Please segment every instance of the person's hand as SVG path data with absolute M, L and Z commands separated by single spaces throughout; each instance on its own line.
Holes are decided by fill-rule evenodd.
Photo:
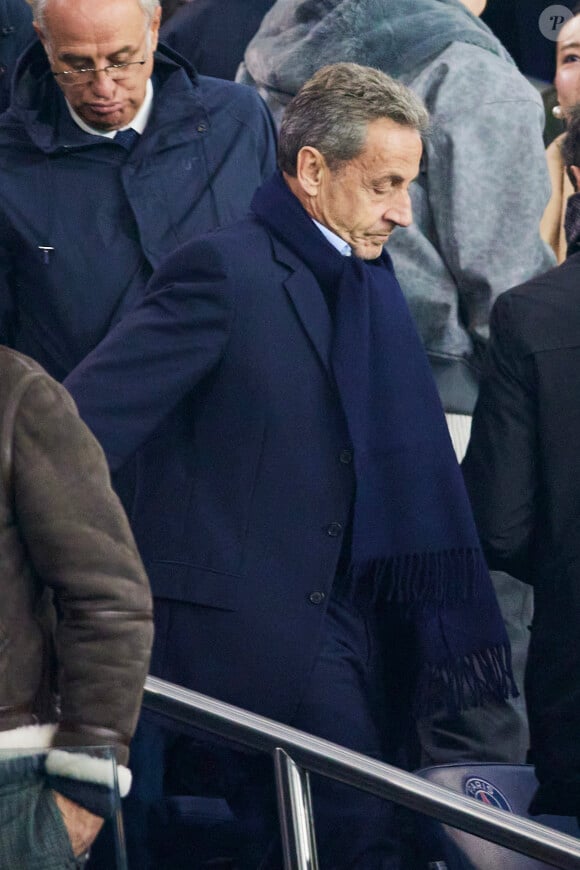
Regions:
M 58 792 L 53 791 L 55 801 L 63 817 L 63 820 L 69 836 L 73 852 L 75 856 L 83 855 L 89 849 L 103 825 L 104 821 L 101 817 L 93 814 L 78 804 L 67 798 Z

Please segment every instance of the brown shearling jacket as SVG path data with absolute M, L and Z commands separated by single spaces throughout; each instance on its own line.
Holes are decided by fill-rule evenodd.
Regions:
M 128 760 L 128 744 L 136 725 L 152 642 L 152 605 L 148 581 L 122 508 L 111 487 L 103 451 L 79 417 L 69 393 L 32 360 L 4 347 L 0 347 L 0 582 L 2 606 L 0 610 L 0 733 L 32 724 L 57 723 L 54 746 L 114 745 L 120 765 Z

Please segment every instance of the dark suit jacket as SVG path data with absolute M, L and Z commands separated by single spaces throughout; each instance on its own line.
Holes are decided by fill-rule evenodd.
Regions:
M 11 81 L 17 59 L 26 46 L 35 39 L 35 34 L 32 24 L 32 10 L 25 0 L 0 0 L 0 113 L 8 107 L 10 100 Z
M 227 79 L 234 80 L 237 69 L 243 58 L 246 47 L 258 29 L 264 16 L 273 4 L 274 0 L 191 0 L 181 8 L 161 27 L 161 40 L 181 54 L 202 74 Z
M 354 490 L 349 438 L 328 364 L 331 323 L 325 300 L 310 271 L 255 220 L 249 220 L 191 242 L 169 258 L 152 279 L 145 302 L 126 317 L 66 381 L 82 415 L 102 443 L 114 469 L 139 449 L 136 496 L 131 521 L 156 597 L 157 632 L 152 669 L 156 675 L 279 719 L 290 719 L 313 663 Z
M 465 477 L 480 535 L 491 568 L 502 569 L 535 586 L 535 609 L 526 680 L 526 696 L 530 722 L 533 756 L 542 786 L 535 806 L 545 812 L 580 813 L 580 320 L 580 253 L 576 253 L 560 266 L 500 296 L 491 314 L 491 334 L 486 369 L 474 415 L 471 441 L 463 465 Z

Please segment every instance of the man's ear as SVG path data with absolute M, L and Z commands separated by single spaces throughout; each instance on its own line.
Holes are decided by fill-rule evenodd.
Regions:
M 44 46 L 46 43 L 46 39 L 44 34 L 39 25 L 35 20 L 33 23 L 33 28 L 38 38 L 42 43 Z
M 304 193 L 311 197 L 317 196 L 324 172 L 328 170 L 326 162 L 322 154 L 315 148 L 311 146 L 303 146 L 298 153 L 296 165 L 296 178 Z
M 574 188 L 575 192 L 580 191 L 580 167 L 573 165 L 566 168 L 571 182 Z
M 52 56 L 50 43 L 46 35 L 41 28 L 36 22 L 33 22 L 33 27 L 37 37 L 43 46 L 50 63 L 52 64 L 53 60 Z
M 160 5 L 154 11 L 152 16 L 150 28 L 152 36 L 151 51 L 154 52 L 157 47 L 162 10 Z

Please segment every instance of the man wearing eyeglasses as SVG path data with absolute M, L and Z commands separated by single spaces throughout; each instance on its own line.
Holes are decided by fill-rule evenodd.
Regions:
M 38 40 L 25 52 L 14 73 L 12 107 L 0 120 L 0 340 L 37 360 L 60 381 L 140 299 L 150 274 L 168 254 L 193 236 L 243 216 L 255 189 L 274 169 L 274 130 L 266 107 L 250 90 L 235 84 L 198 76 L 183 58 L 157 44 L 161 9 L 158 0 L 30 0 Z
M 151 79 L 153 68 L 152 50 L 156 47 L 161 7 L 146 0 L 142 3 L 134 2 L 111 5 L 107 28 L 93 35 L 87 32 L 87 22 L 84 4 L 75 3 L 67 10 L 62 3 L 36 3 L 37 17 L 35 28 L 48 57 L 52 73 L 62 91 L 72 117 L 79 127 L 87 132 L 114 138 L 119 130 L 133 130 L 138 134 L 142 134 L 151 113 L 153 94 Z M 102 27 L 98 15 L 95 23 Z

